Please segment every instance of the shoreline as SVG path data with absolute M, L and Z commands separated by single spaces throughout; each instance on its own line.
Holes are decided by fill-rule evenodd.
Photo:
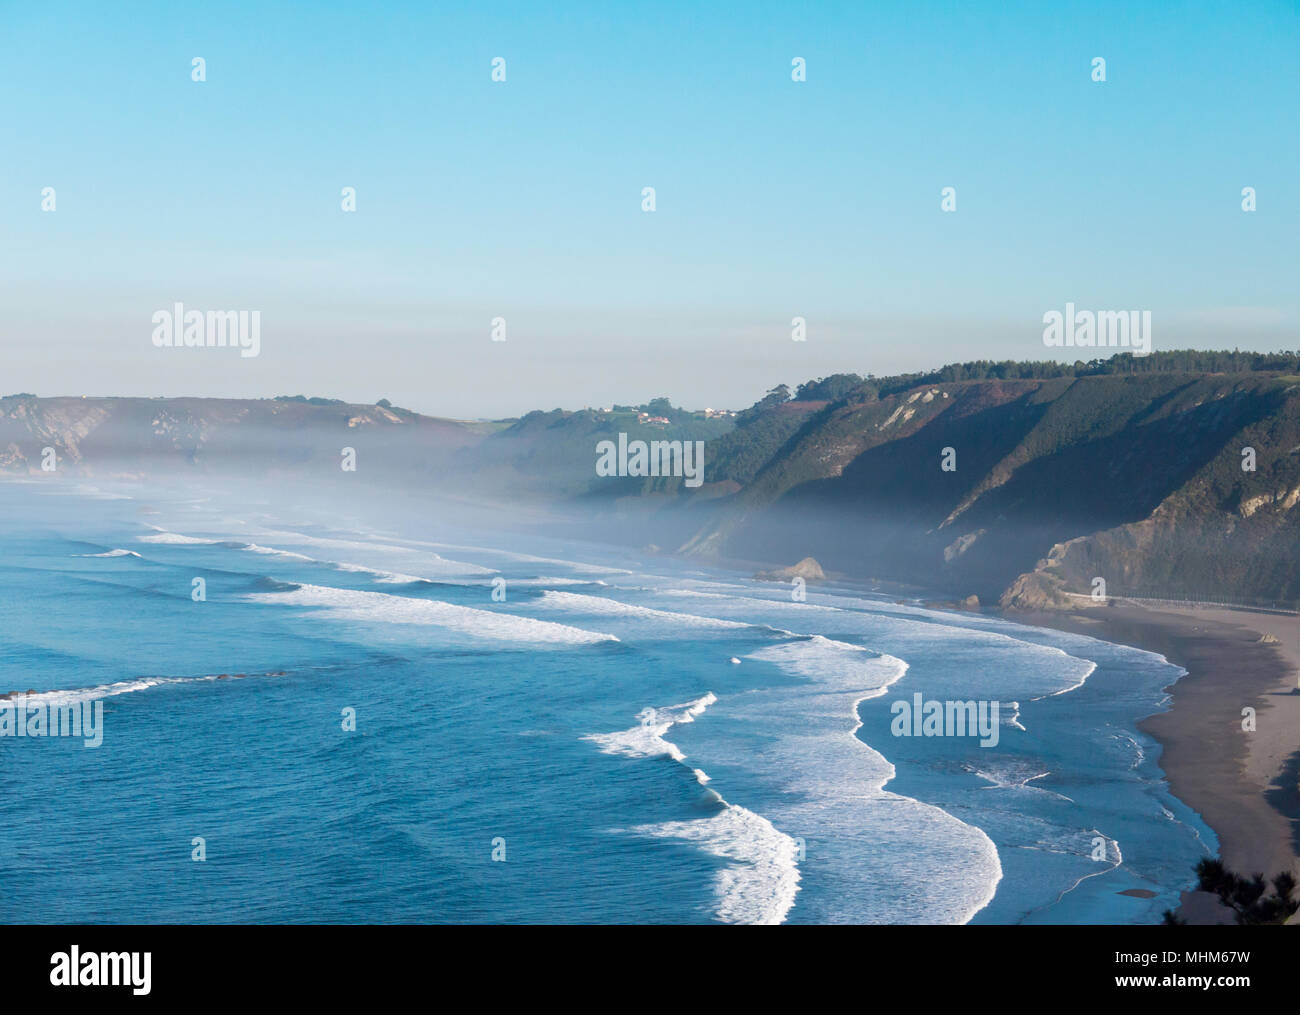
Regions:
M 1105 606 L 1026 611 L 967 607 L 922 588 L 888 580 L 853 578 L 827 571 L 826 584 L 867 590 L 934 610 L 999 617 L 1010 622 L 1093 637 L 1103 641 L 1157 653 L 1187 672 L 1165 688 L 1170 700 L 1167 710 L 1136 719 L 1136 729 L 1155 740 L 1161 751 L 1156 761 L 1173 795 L 1198 814 L 1219 839 L 1219 856 L 1232 871 L 1247 877 L 1262 873 L 1268 881 L 1285 870 L 1300 878 L 1300 616 L 1240 607 L 1172 603 L 1148 604 L 1116 600 Z M 1175 911 L 1178 918 L 1192 925 L 1235 924 L 1235 914 L 1211 894 L 1186 888 Z M 1243 708 L 1255 708 L 1255 731 L 1243 731 Z M 779 566 L 729 561 L 728 566 L 743 568 Z M 1194 882 L 1194 871 L 1187 870 L 1187 881 Z M 1300 924 L 1300 912 L 1288 922 Z
M 1284 870 L 1300 876 L 1300 784 L 1300 617 L 1213 606 L 1152 609 L 1129 604 L 1064 611 L 1004 612 L 1006 620 L 1089 636 L 1158 653 L 1188 672 L 1168 687 L 1172 707 L 1139 720 L 1138 728 L 1161 744 L 1159 763 L 1173 794 L 1198 813 L 1220 839 L 1220 856 L 1229 868 L 1245 876 L 1262 873 L 1269 879 Z M 1206 892 L 1186 891 L 1177 914 L 1190 923 L 1234 922 L 1230 913 Z M 1255 732 L 1244 732 L 1242 710 L 1255 708 Z
M 1124 601 L 1060 610 L 1007 610 L 967 605 L 926 588 L 887 579 L 856 577 L 828 570 L 822 585 L 855 588 L 942 612 L 983 614 L 1034 627 L 1062 631 L 1159 654 L 1186 673 L 1167 687 L 1169 708 L 1135 720 L 1136 729 L 1154 739 L 1160 750 L 1157 762 L 1172 795 L 1198 814 L 1219 840 L 1219 857 L 1233 872 L 1248 877 L 1262 873 L 1267 880 L 1286 870 L 1300 880 L 1300 615 L 1232 606 Z M 1235 924 L 1235 914 L 1213 895 L 1193 889 L 1184 889 L 1175 912 L 1179 919 L 1192 925 Z M 729 559 L 711 563 L 744 573 L 784 567 L 776 562 Z M 1243 708 L 1255 708 L 1255 731 L 1243 730 Z M 1195 882 L 1194 870 L 1187 870 L 1187 882 Z M 1287 922 L 1300 924 L 1300 912 Z

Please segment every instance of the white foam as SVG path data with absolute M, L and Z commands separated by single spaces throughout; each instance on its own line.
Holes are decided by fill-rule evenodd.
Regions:
M 1044 698 L 1065 694 L 1083 687 L 1087 680 L 1097 669 L 1097 662 L 1090 660 L 1079 660 L 1087 665 L 1078 673 L 1075 682 L 1052 692 L 1037 697 L 1031 700 L 1040 700 Z M 1050 651 L 1058 653 L 1068 659 L 1077 659 L 1060 648 L 1040 646 Z
M 370 591 L 342 589 L 304 583 L 291 591 L 249 594 L 245 598 L 250 601 L 323 608 L 319 614 L 329 618 L 359 621 L 437 626 L 484 639 L 545 644 L 586 644 L 618 640 L 615 636 L 507 613 L 477 609 L 438 601 Z
M 667 621 L 678 626 L 713 628 L 746 628 L 753 625 L 740 622 L 661 610 L 629 604 L 610 598 L 565 592 L 545 591 L 538 604 L 542 607 L 581 613 L 642 620 Z
M 436 553 L 413 550 L 408 546 L 355 540 L 344 540 L 326 537 L 317 537 L 286 530 L 268 530 L 257 534 L 262 538 L 295 545 L 304 545 L 356 555 L 375 554 L 387 560 L 395 557 L 402 558 L 397 562 L 414 572 L 419 571 L 426 577 L 453 577 L 497 574 L 497 570 L 464 562 L 446 559 Z M 335 564 L 339 562 L 328 560 L 320 563 Z
M 598 579 L 567 577 L 543 577 L 510 577 L 506 579 L 509 588 L 544 588 L 572 586 L 605 586 L 606 582 Z M 454 583 L 466 587 L 490 587 L 491 582 L 483 580 L 459 580 Z
M 728 924 L 773 925 L 784 923 L 799 891 L 798 845 L 792 837 L 781 832 L 767 819 L 749 809 L 723 802 L 723 809 L 707 818 L 639 826 L 631 830 L 642 835 L 675 838 L 689 842 L 708 853 L 730 862 L 714 875 L 715 916 Z
M 1112 738 L 1123 741 L 1132 749 L 1133 755 L 1133 760 L 1130 765 L 1130 769 L 1137 769 L 1145 760 L 1145 752 L 1139 742 L 1131 736 L 1123 733 L 1115 733 Z
M 139 541 L 152 544 L 175 545 L 211 545 L 220 541 L 214 539 L 193 537 L 168 531 L 160 530 L 151 535 L 139 537 Z
M 815 866 L 835 889 L 806 900 L 807 918 L 816 922 L 965 923 L 991 900 L 1003 873 L 993 841 L 980 829 L 935 806 L 884 790 L 895 774 L 894 766 L 879 752 L 859 738 L 858 703 L 883 694 L 906 674 L 909 665 L 899 658 L 819 635 L 757 650 L 745 658 L 772 663 L 802 680 L 798 685 L 757 690 L 727 700 L 728 719 L 754 724 L 759 731 L 777 731 L 777 736 L 764 736 L 764 750 L 754 752 L 744 738 L 710 746 L 706 760 L 739 765 L 782 790 L 762 811 L 776 826 L 810 842 L 805 867 Z
M 776 663 L 788 672 L 812 680 L 824 680 L 833 674 L 833 679 L 851 683 L 861 694 L 857 701 L 883 694 L 886 688 L 901 678 L 907 671 L 907 663 L 889 655 L 877 655 L 864 647 L 816 635 L 808 638 L 770 646 L 750 653 L 747 658 Z
M 1050 852 L 1063 852 L 1079 856 L 1077 844 L 1080 840 L 1088 842 L 1091 849 L 1091 841 L 1096 838 L 1102 839 L 1104 844 L 1104 861 L 1099 859 L 1095 862 L 1108 862 L 1108 866 L 1103 869 L 1078 877 L 1071 885 L 1061 892 L 1056 901 L 1058 903 L 1068 894 L 1076 889 L 1083 881 L 1108 874 L 1117 869 L 1123 864 L 1123 857 L 1118 841 L 1093 828 L 1085 831 L 1083 836 L 1073 836 L 1066 840 L 1069 844 L 1063 848 L 1060 840 L 1037 843 L 1038 847 Z
M 344 572 L 371 574 L 379 583 L 398 584 L 406 584 L 426 581 L 426 579 L 412 575 L 341 562 L 327 562 L 329 566 Z
M 1003 875 L 997 849 L 989 835 L 940 808 L 884 789 L 896 774 L 888 759 L 857 737 L 859 702 L 882 695 L 908 672 L 904 660 L 817 633 L 762 647 L 744 659 L 778 666 L 799 683 L 751 690 L 717 704 L 729 720 L 750 726 L 764 747 L 756 752 L 752 736 L 693 737 L 705 770 L 719 765 L 745 771 L 771 789 L 759 811 L 777 833 L 817 843 L 804 860 L 832 890 L 801 898 L 806 918 L 816 922 L 965 923 L 990 902 Z M 911 645 L 918 637 L 942 646 L 975 642 L 997 647 L 994 658 L 1013 651 L 1033 655 L 1040 648 L 1008 637 L 829 606 L 730 595 L 713 591 L 652 588 L 641 591 L 692 600 L 692 615 L 653 609 L 647 616 L 667 619 L 706 613 L 705 619 L 729 619 L 748 627 L 781 624 L 808 629 L 887 633 L 892 641 Z M 654 833 L 696 837 L 703 846 L 713 834 L 702 821 L 653 826 Z M 1047 682 L 1032 663 L 1019 667 L 1032 690 L 1055 690 L 1078 682 L 1074 675 Z M 622 749 L 663 750 L 655 739 L 633 740 L 634 732 L 625 731 Z M 631 616 L 650 607 L 605 607 Z
M 431 580 L 421 576 L 365 565 L 317 558 L 297 552 L 255 543 L 247 543 L 239 546 L 241 550 L 267 556 L 310 563 L 346 572 L 370 574 L 380 583 L 393 584 L 406 584 Z M 494 573 L 487 569 L 444 559 L 434 554 L 420 554 L 421 562 L 440 576 L 456 576 L 468 573 Z M 314 537 L 299 537 L 291 533 L 279 533 L 305 543 L 325 545 L 334 544 L 359 550 L 378 550 L 382 552 L 408 552 L 404 548 L 365 543 L 318 539 Z M 222 541 L 185 536 L 160 530 L 154 535 L 141 538 L 144 542 L 182 545 L 195 544 L 213 545 Z
M 306 555 L 271 547 L 263 546 L 253 543 L 243 545 L 242 550 L 263 555 L 275 556 L 309 562 L 317 563 L 316 559 Z
M 464 551 L 490 554 L 504 559 L 525 563 L 546 564 L 557 565 L 568 568 L 578 573 L 591 574 L 623 575 L 632 574 L 630 570 L 575 561 L 539 556 L 480 546 L 414 540 L 398 539 L 394 541 L 414 546 L 422 546 L 459 552 Z
M 598 744 L 604 753 L 636 757 L 648 757 L 667 756 L 682 763 L 686 756 L 672 743 L 663 737 L 673 725 L 691 722 L 709 706 L 718 700 L 711 692 L 698 699 L 683 704 L 661 708 L 647 708 L 638 715 L 641 723 L 629 729 L 607 734 L 593 734 L 582 738 Z
M 24 702 L 31 707 L 59 707 L 148 689 L 153 687 L 170 684 L 211 681 L 220 679 L 216 675 L 199 677 L 156 677 L 142 678 L 86 688 L 54 690 L 23 694 L 15 693 L 7 700 L 0 699 L 0 708 Z
M 142 556 L 134 551 L 119 548 L 105 552 L 93 554 L 77 554 L 73 556 L 85 558 L 111 558 L 129 556 L 138 558 Z
M 780 925 L 793 905 L 799 888 L 798 847 L 794 839 L 778 830 L 770 821 L 747 808 L 726 802 L 720 795 L 709 789 L 708 800 L 720 808 L 710 816 L 688 821 L 665 822 L 634 827 L 627 831 L 644 836 L 674 838 L 689 842 L 706 852 L 729 861 L 714 877 L 715 914 L 723 923 Z M 614 733 L 589 735 L 583 739 L 599 744 L 603 752 L 637 758 L 667 757 L 684 764 L 686 755 L 664 735 L 675 725 L 690 723 L 718 700 L 712 692 L 680 705 L 643 709 L 638 726 Z M 701 787 L 711 780 L 703 769 L 691 769 Z
M 968 655 L 979 653 L 968 671 L 985 692 L 991 693 L 989 675 L 996 674 L 999 682 L 998 695 L 1031 701 L 1076 691 L 1097 670 L 1096 662 L 1056 647 L 1017 637 L 1015 632 L 1030 630 L 995 618 L 974 618 L 932 610 L 910 609 L 904 614 L 890 604 L 887 610 L 874 601 L 820 595 L 816 596 L 845 606 L 792 601 L 789 597 L 769 599 L 690 589 L 670 588 L 657 591 L 663 597 L 691 599 L 697 612 L 748 617 L 753 622 L 779 623 L 807 632 L 833 624 L 838 630 L 855 632 L 876 642 L 886 635 L 909 645 L 925 644 L 948 645 Z
M 1028 789 L 1037 792 L 1049 793 L 1062 799 L 1067 799 L 1060 794 L 1029 785 L 1033 782 L 1051 775 L 1051 771 L 1042 771 L 1040 766 L 1030 762 L 1015 760 L 1004 760 L 994 757 L 981 766 L 968 765 L 968 771 L 992 785 L 988 788 L 1001 789 Z
M 355 564 L 335 561 L 323 560 L 299 553 L 253 543 L 243 545 L 241 549 L 259 554 L 306 562 L 350 573 L 360 573 L 372 575 L 379 583 L 406 584 L 428 580 L 418 576 Z

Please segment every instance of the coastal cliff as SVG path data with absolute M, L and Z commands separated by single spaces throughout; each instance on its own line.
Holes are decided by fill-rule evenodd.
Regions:
M 739 412 L 686 411 L 661 398 L 641 407 L 540 412 L 496 422 L 443 420 L 380 403 L 365 405 L 302 396 L 259 400 L 6 397 L 0 400 L 0 471 L 39 473 L 51 447 L 61 468 L 88 475 L 140 476 L 167 471 L 228 469 L 241 475 L 318 476 L 337 468 L 341 447 L 355 447 L 370 475 L 417 492 L 454 491 L 457 495 L 505 505 L 541 504 L 590 536 L 718 562 L 816 559 L 849 578 L 877 577 L 1016 609 L 1059 609 L 1113 597 L 1183 599 L 1293 607 L 1300 601 L 1300 355 L 1186 352 L 1075 363 L 972 363 L 892 379 L 843 374 L 807 382 L 793 392 L 782 384 Z M 600 477 L 594 467 L 596 446 L 620 432 L 645 441 L 703 442 L 703 483 L 694 488 L 675 475 Z

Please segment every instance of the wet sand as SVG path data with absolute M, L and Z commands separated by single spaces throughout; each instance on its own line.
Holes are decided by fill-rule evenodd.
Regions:
M 1219 837 L 1223 862 L 1238 873 L 1271 876 L 1288 869 L 1300 877 L 1300 625 L 1300 617 L 1215 607 L 1148 608 L 1134 604 L 1065 612 L 1012 613 L 1007 619 L 1084 634 L 1160 653 L 1189 672 L 1170 687 L 1173 708 L 1143 720 L 1139 727 L 1163 745 L 1159 761 L 1174 794 L 1199 813 Z M 1226 917 L 1217 901 L 1200 893 L 1186 893 L 1179 915 L 1191 922 L 1216 922 Z M 1243 708 L 1255 708 L 1255 732 L 1243 731 Z

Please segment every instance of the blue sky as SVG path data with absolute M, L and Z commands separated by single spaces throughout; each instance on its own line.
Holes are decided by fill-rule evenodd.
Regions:
M 1070 302 L 1093 309 L 1151 309 L 1155 347 L 1300 347 L 1300 20 L 1295 3 L 637 4 L 23 4 L 0 1 L 0 300 L 6 393 L 254 396 L 307 393 L 367 402 L 381 397 L 436 415 L 489 416 L 668 396 L 689 406 L 746 406 L 772 385 L 845 370 L 882 374 L 977 358 L 1044 358 L 1042 314 Z M 152 313 L 179 300 L 196 309 L 261 309 L 262 354 L 253 360 L 218 350 L 159 350 L 150 343 Z M 808 341 L 790 341 L 793 316 L 808 319 Z M 956 187 L 957 212 L 940 212 L 940 190 Z M 1241 211 L 1241 187 L 1257 188 L 1258 211 Z M 340 211 L 342 187 L 357 188 L 357 212 Z M 490 342 L 489 321 L 506 318 L 507 341 Z M 41 212 L 41 188 L 56 188 L 57 211 Z M 656 187 L 657 211 L 641 211 L 642 187 Z M 807 82 L 790 81 L 794 56 L 807 60 Z M 1106 83 L 1091 81 L 1092 57 L 1106 58 Z M 495 56 L 507 59 L 505 83 L 489 78 Z M 207 81 L 190 80 L 194 56 L 205 58 Z

